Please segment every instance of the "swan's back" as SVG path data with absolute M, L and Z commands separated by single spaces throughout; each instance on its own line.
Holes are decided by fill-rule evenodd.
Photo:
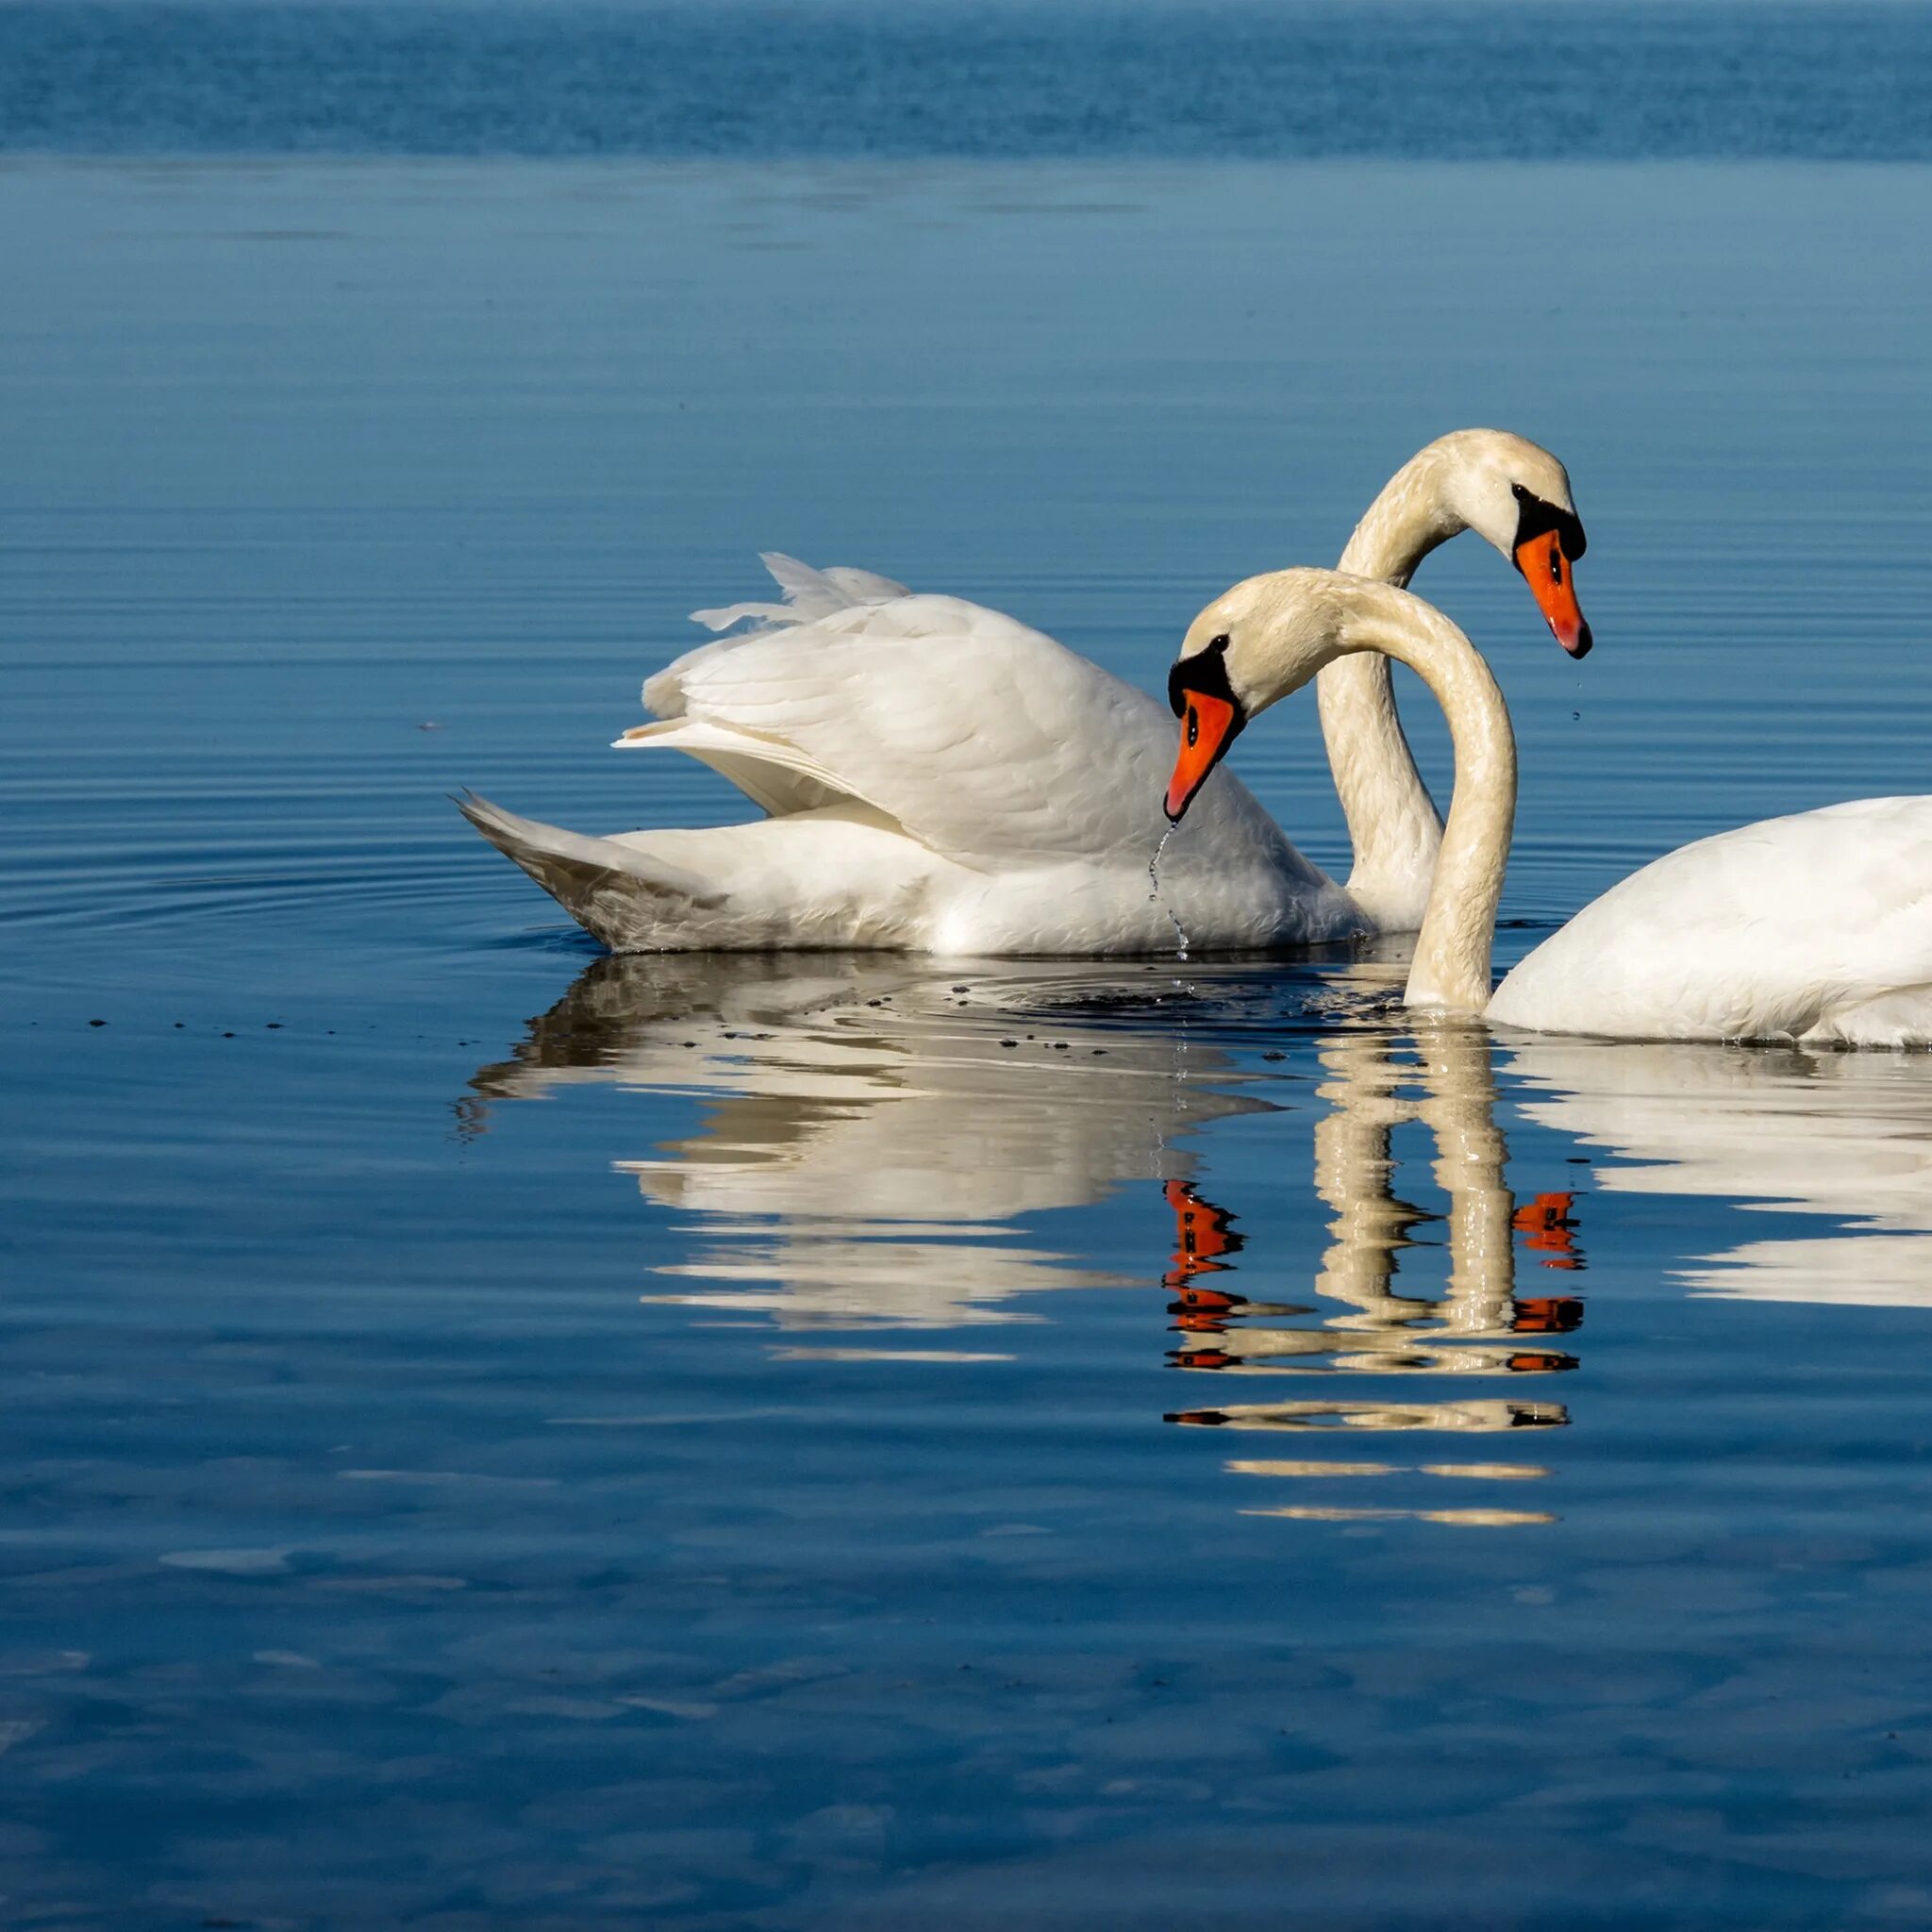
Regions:
M 751 793 L 769 809 L 812 808 L 842 795 L 882 811 L 943 858 L 978 869 L 1078 862 L 1146 866 L 1167 827 L 1161 802 L 1176 728 L 1161 703 L 1024 624 L 960 597 L 909 592 L 890 579 L 852 570 L 814 571 L 790 558 L 768 557 L 788 602 L 739 605 L 696 615 L 713 625 L 753 618 L 759 627 L 696 648 L 654 675 L 643 687 L 645 706 L 671 725 L 662 741 L 686 750 L 676 721 L 739 736 L 747 750 L 784 759 L 800 789 L 796 802 Z M 1224 771 L 1208 787 L 1162 861 L 1177 881 L 1193 850 L 1211 852 L 1216 869 L 1268 866 L 1310 893 L 1330 883 L 1292 847 L 1244 785 Z
M 1543 1031 L 1678 1039 L 1806 1039 L 1860 1044 L 1932 1043 L 1932 796 L 1858 800 L 1753 824 L 1692 842 L 1650 863 L 1599 897 L 1530 954 L 1504 981 L 1488 1009 L 1491 1020 Z

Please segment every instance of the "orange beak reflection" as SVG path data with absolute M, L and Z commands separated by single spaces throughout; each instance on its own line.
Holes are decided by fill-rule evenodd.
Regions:
M 1523 542 L 1514 553 L 1515 561 L 1560 646 L 1574 658 L 1580 658 L 1589 653 L 1593 641 L 1590 626 L 1583 618 L 1574 586 L 1574 565 L 1564 555 L 1557 532 L 1548 531 Z
M 1165 812 L 1170 821 L 1177 823 L 1241 728 L 1241 715 L 1237 706 L 1224 698 L 1184 691 L 1185 708 L 1182 715 L 1180 746 L 1165 799 Z

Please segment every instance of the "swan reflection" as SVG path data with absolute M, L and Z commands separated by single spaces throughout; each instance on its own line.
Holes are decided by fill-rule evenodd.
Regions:
M 1496 1091 L 1489 1040 L 1477 1027 L 1447 1024 L 1417 1027 L 1411 1040 L 1362 1032 L 1330 1036 L 1316 1046 L 1324 1112 L 1314 1127 L 1316 1189 L 1333 1219 L 1314 1287 L 1318 1310 L 1270 1307 L 1244 1300 L 1225 1279 L 1203 1290 L 1196 1275 L 1183 1276 L 1174 1312 L 1187 1340 L 1169 1357 L 1179 1369 L 1247 1375 L 1492 1377 L 1559 1374 L 1576 1367 L 1576 1355 L 1547 1338 L 1571 1335 L 1584 1321 L 1577 1294 L 1518 1294 L 1519 1248 L 1545 1268 L 1573 1274 L 1583 1266 L 1573 1194 L 1541 1194 L 1520 1207 L 1506 1179 L 1507 1146 L 1495 1120 Z M 1167 1416 L 1174 1424 L 1246 1430 L 1500 1433 L 1564 1425 L 1569 1412 L 1558 1401 L 1485 1395 L 1416 1400 L 1312 1398 L 1189 1407 Z M 1226 1464 L 1232 1474 L 1298 1481 L 1419 1475 L 1487 1482 L 1538 1479 L 1547 1469 L 1515 1461 L 1403 1462 L 1239 1457 Z M 1295 1501 L 1249 1512 L 1323 1521 L 1410 1519 L 1484 1526 L 1550 1522 L 1548 1512 L 1518 1509 L 1357 1507 Z M 1433 1180 L 1448 1203 L 1436 1213 L 1399 1193 L 1395 1131 L 1415 1123 L 1427 1131 Z M 1404 1251 L 1427 1247 L 1421 1229 L 1440 1224 L 1447 1264 L 1441 1294 L 1397 1280 Z M 1176 1208 L 1224 1243 L 1240 1240 L 1228 1215 L 1213 1215 L 1191 1191 Z M 1224 1274 L 1234 1265 L 1219 1255 L 1208 1264 Z
M 948 1328 L 1038 1320 L 1014 1303 L 1047 1289 L 1137 1286 L 1147 1277 L 1095 1269 L 1010 1237 L 1027 1216 L 1096 1203 L 1135 1181 L 1185 1184 L 1194 1163 L 1176 1137 L 1207 1122 L 1272 1108 L 1224 1051 L 1191 1044 L 1174 1018 L 1193 998 L 1168 969 L 1041 962 L 991 977 L 890 956 L 688 956 L 608 958 L 591 966 L 506 1063 L 482 1069 L 471 1084 L 477 1101 L 541 1095 L 582 1080 L 702 1098 L 703 1124 L 652 1157 L 619 1162 L 648 1200 L 691 1214 L 687 1251 L 652 1272 L 707 1286 L 666 1291 L 651 1299 L 769 1315 L 781 1329 Z
M 1243 1430 L 1490 1434 L 1562 1425 L 1564 1405 L 1493 1385 L 1570 1371 L 1584 1307 L 1570 1288 L 1583 1262 L 1572 1196 L 1545 1193 L 1520 1205 L 1507 1183 L 1489 1041 L 1477 1028 L 1449 1025 L 1408 1035 L 1363 1028 L 1361 995 L 1379 982 L 1369 967 L 1332 979 L 1314 1024 L 1302 1014 L 1303 993 L 1274 973 L 1054 962 L 986 976 L 897 958 L 792 959 L 689 956 L 608 958 L 589 970 L 509 1059 L 473 1080 L 472 1126 L 482 1129 L 491 1101 L 544 1095 L 584 1080 L 694 1097 L 704 1110 L 697 1129 L 620 1167 L 651 1201 L 690 1215 L 677 1253 L 652 1265 L 670 1285 L 644 1299 L 764 1318 L 787 1336 L 779 1359 L 999 1360 L 983 1345 L 866 1344 L 866 1331 L 978 1329 L 1038 1318 L 1024 1303 L 1044 1290 L 1159 1284 L 1174 1329 L 1171 1368 L 1226 1376 L 1302 1378 L 1291 1398 L 1176 1407 L 1170 1423 Z M 1184 1136 L 1205 1124 L 1278 1107 L 1229 1049 L 1190 1038 L 1189 1014 L 1208 1012 L 1217 1040 L 1240 1037 L 1243 999 L 1263 1003 L 1267 1041 L 1291 1028 L 1299 1050 L 1273 1091 L 1315 1105 L 1315 1181 L 1332 1219 L 1318 1270 L 1272 1300 L 1252 1292 L 1276 1264 L 1250 1255 L 1238 1215 L 1205 1191 Z M 1097 1203 L 1134 1183 L 1161 1187 L 1175 1232 L 1166 1267 L 1105 1272 L 1020 1236 L 1029 1215 Z M 1486 1483 L 1540 1477 L 1541 1467 L 1502 1459 L 1357 1464 L 1239 1459 L 1236 1474 L 1293 1480 L 1388 1473 Z M 1399 1191 L 1394 1138 L 1413 1124 L 1429 1137 L 1432 1168 Z M 1391 1399 L 1391 1376 L 1475 1386 Z M 1517 1293 L 1518 1260 L 1537 1264 L 1536 1292 Z M 1439 1211 L 1417 1204 L 1431 1176 L 1447 1204 Z M 1425 1280 L 1435 1256 L 1448 1259 L 1440 1289 Z
M 1058 961 L 964 969 L 898 957 L 684 956 L 605 958 L 589 969 L 506 1061 L 478 1071 L 464 1107 L 470 1131 L 486 1131 L 495 1103 L 594 1083 L 687 1099 L 700 1113 L 694 1128 L 616 1164 L 649 1201 L 684 1217 L 649 1299 L 769 1324 L 776 1359 L 919 1363 L 999 1361 L 1002 1325 L 1037 1321 L 1046 1291 L 1158 1287 L 1147 1343 L 1189 1387 L 1165 1420 L 1281 1445 L 1226 1459 L 1257 1512 L 1321 1520 L 1397 1515 L 1485 1526 L 1548 1520 L 1500 1499 L 1551 1473 L 1500 1440 L 1566 1425 L 1565 1380 L 1584 1358 L 1589 1211 L 1576 1187 L 1541 1191 L 1555 1159 L 1594 1191 L 1720 1198 L 1708 1250 L 1677 1269 L 1694 1293 L 1932 1306 L 1932 1091 L 1922 1060 L 1691 1045 L 1497 1041 L 1479 1027 L 1392 1015 L 1376 1004 L 1390 968 L 1362 961 L 1320 979 L 1266 966 Z M 1323 1240 L 1312 1258 L 1291 1213 L 1291 1173 L 1246 1204 L 1200 1169 L 1191 1130 L 1263 1111 L 1309 1108 Z M 1097 1266 L 1091 1221 L 1073 1254 L 1037 1230 L 1034 1218 L 1107 1201 L 1135 1188 L 1162 1191 L 1173 1247 Z M 1538 1169 L 1514 1176 L 1498 1109 L 1498 1067 L 1511 1106 L 1537 1127 Z M 1733 1204 L 1757 1213 L 1801 1212 L 1828 1222 L 1738 1241 Z M 1448 1440 L 1479 1437 L 1482 1453 L 1447 1453 Z
M 1612 1158 L 1595 1163 L 1594 1187 L 1607 1192 L 1723 1198 L 1727 1205 L 1708 1252 L 1689 1257 L 1671 1272 L 1695 1293 L 1769 1301 L 1932 1307 L 1932 1083 L 1924 1056 L 1731 1048 L 1710 1045 L 1540 1041 L 1511 1045 L 1506 1070 L 1524 1090 L 1514 1096 L 1525 1116 Z M 1839 1224 L 1824 1231 L 1783 1234 L 1771 1224 L 1757 1240 L 1732 1241 L 1732 1204 L 1756 1213 L 1808 1214 Z

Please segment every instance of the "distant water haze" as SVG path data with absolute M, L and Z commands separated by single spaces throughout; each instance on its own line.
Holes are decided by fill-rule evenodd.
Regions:
M 670 157 L 1239 159 L 1350 157 L 1562 160 L 1656 158 L 1924 158 L 1932 155 L 1932 10 L 1902 0 L 1717 0 L 1533 5 L 1527 0 L 1089 0 L 1047 7 L 1008 0 L 830 0 L 808 6 L 760 1 L 398 0 L 318 5 L 311 0 L 28 0 L 0 8 L 0 150 L 140 154 L 364 154 Z

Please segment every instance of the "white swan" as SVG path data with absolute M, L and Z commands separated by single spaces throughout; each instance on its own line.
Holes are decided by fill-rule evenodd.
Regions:
M 1407 1003 L 1545 1032 L 1680 1040 L 1784 1040 L 1850 1045 L 1932 1045 L 1932 796 L 1862 800 L 1763 823 L 1696 841 L 1650 863 L 1587 907 L 1491 991 L 1491 941 L 1514 817 L 1517 758 L 1507 710 L 1487 665 L 1461 631 L 1430 605 L 1404 591 L 1337 573 L 1303 568 L 1249 579 L 1208 606 L 1191 626 L 1170 681 L 1183 739 L 1165 804 L 1176 821 L 1248 719 L 1348 653 L 1381 652 L 1413 667 L 1447 712 L 1456 756 L 1456 791 L 1406 992 Z
M 682 751 L 721 772 L 770 816 L 747 824 L 588 838 L 516 817 L 478 798 L 459 802 L 473 824 L 616 950 L 858 946 L 962 954 L 1135 952 L 1171 949 L 1177 918 L 1193 946 L 1224 949 L 1306 943 L 1419 924 L 1441 827 L 1396 719 L 1387 663 L 1373 658 L 1335 666 L 1322 685 L 1323 721 L 1357 858 L 1346 891 L 1304 858 L 1243 786 L 1224 782 L 1162 860 L 1159 903 L 1149 892 L 1148 864 L 1165 829 L 1157 803 L 1172 731 L 1158 702 L 1015 620 L 958 598 L 917 594 L 873 574 L 766 558 L 787 599 L 696 613 L 715 630 L 751 618 L 759 627 L 695 649 L 648 680 L 643 700 L 660 722 L 624 734 L 623 748 Z M 1358 572 L 1404 582 L 1427 552 L 1466 527 L 1477 530 L 1517 563 L 1563 647 L 1579 657 L 1591 646 L 1569 571 L 1584 543 L 1562 464 L 1537 445 L 1505 433 L 1474 429 L 1432 442 L 1392 478 L 1352 536 L 1343 561 Z

